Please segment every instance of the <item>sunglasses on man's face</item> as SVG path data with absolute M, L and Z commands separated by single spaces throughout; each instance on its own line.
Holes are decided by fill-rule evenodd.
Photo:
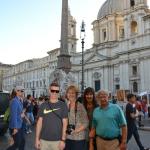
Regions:
M 59 90 L 51 90 L 51 93 L 59 93 Z

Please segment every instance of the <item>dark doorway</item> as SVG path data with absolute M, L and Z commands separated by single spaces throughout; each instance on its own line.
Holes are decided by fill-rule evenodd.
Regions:
M 100 80 L 96 80 L 95 83 L 95 92 L 99 91 L 101 89 Z

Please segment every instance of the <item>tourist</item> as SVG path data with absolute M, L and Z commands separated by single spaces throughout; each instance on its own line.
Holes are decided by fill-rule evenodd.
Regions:
M 20 150 L 24 150 L 25 145 L 25 141 L 23 125 L 23 120 L 24 116 L 23 109 L 23 105 L 22 98 L 24 94 L 24 88 L 21 86 L 16 86 L 16 88 L 14 90 L 15 94 L 10 103 L 10 114 L 9 127 L 11 135 L 13 138 L 14 143 L 6 149 L 9 150 L 14 150 L 18 149 Z
M 92 128 L 90 132 L 90 138 L 94 138 L 95 134 L 96 135 L 96 139 L 97 149 L 100 150 L 126 150 L 126 145 L 127 131 L 127 127 L 126 122 L 123 111 L 121 109 L 118 105 L 109 103 L 108 98 L 109 94 L 108 91 L 102 90 L 100 90 L 97 95 L 97 100 L 99 104 L 99 107 L 98 107 L 94 110 L 93 115 Z
M 86 147 L 90 147 L 92 146 L 93 148 L 93 145 L 95 150 L 96 148 L 96 140 L 95 138 L 89 139 L 89 131 L 91 130 L 92 124 L 93 113 L 94 109 L 98 106 L 96 102 L 95 96 L 95 92 L 93 88 L 89 87 L 84 90 L 83 98 L 83 102 L 85 109 L 86 109 L 89 121 L 89 127 L 87 131 L 87 136 L 88 146 Z
M 137 110 L 135 106 L 136 100 L 136 96 L 133 94 L 128 94 L 127 96 L 128 104 L 126 106 L 126 114 L 127 124 L 128 130 L 127 141 L 128 143 L 132 136 L 133 135 L 135 139 L 138 146 L 139 146 L 140 150 L 149 150 L 148 148 L 144 148 L 144 147 L 141 142 L 140 139 L 138 131 L 136 124 L 136 119 L 138 116 L 139 115 Z
M 66 146 L 65 150 L 86 150 L 86 131 L 88 127 L 88 119 L 86 111 L 84 107 L 81 103 L 77 101 L 78 94 L 78 90 L 76 86 L 72 85 L 67 88 L 66 95 L 68 102 L 67 102 L 69 110 L 68 117 L 67 137 L 66 140 Z
M 31 128 L 32 127 L 30 126 L 34 124 L 34 120 L 33 111 L 34 106 L 32 100 L 33 102 L 33 97 L 29 94 L 28 96 L 27 94 L 27 99 L 24 105 L 25 109 L 25 112 L 28 119 L 30 120 L 31 124 L 28 124 L 27 122 L 26 128 L 27 126 L 26 133 L 28 134 L 32 132 Z
M 40 109 L 39 107 L 38 117 L 36 129 L 35 146 L 37 149 L 44 150 L 62 150 L 65 148 L 66 132 L 68 120 L 67 118 L 68 116 L 68 109 L 66 103 L 63 102 L 58 100 L 59 96 L 59 90 L 60 92 L 59 85 L 56 83 L 52 83 L 49 88 L 49 95 L 50 93 L 49 101 L 47 101 L 41 104 Z

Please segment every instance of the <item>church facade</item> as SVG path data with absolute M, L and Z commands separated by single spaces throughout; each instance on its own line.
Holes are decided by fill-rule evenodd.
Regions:
M 93 29 L 94 39 L 93 48 L 89 49 L 84 53 L 85 61 L 84 67 L 85 83 L 86 87 L 90 86 L 94 87 L 96 91 L 100 89 L 106 89 L 114 93 L 115 93 L 117 89 L 123 89 L 128 90 L 134 93 L 139 93 L 145 91 L 150 91 L 150 71 L 149 67 L 150 63 L 150 10 L 148 9 L 147 0 L 124 0 L 123 2 L 119 0 L 107 0 L 100 9 L 98 13 L 97 19 L 93 21 Z M 76 73 L 76 77 L 77 76 L 81 77 L 80 72 L 78 66 L 74 65 L 73 69 Z M 78 83 L 80 83 L 81 78 L 78 78 Z
M 150 62 L 150 10 L 148 7 L 147 0 L 106 0 L 98 12 L 97 19 L 92 22 L 93 28 L 93 32 L 94 40 L 92 48 L 88 49 L 84 52 L 84 84 L 85 88 L 90 86 L 94 88 L 96 92 L 100 89 L 106 89 L 110 91 L 114 94 L 116 93 L 116 90 L 121 89 L 128 90 L 136 94 L 145 91 L 150 91 L 150 68 L 149 70 Z M 57 66 L 57 58 L 60 48 L 48 52 L 48 56 L 40 59 L 43 61 L 36 60 L 34 59 L 23 62 L 16 65 L 5 75 L 3 84 L 3 88 L 10 91 L 15 84 L 22 84 L 26 90 L 26 94 L 31 94 L 37 97 L 42 94 L 46 94 L 49 83 L 49 79 L 51 72 L 55 70 Z M 72 66 L 71 71 L 74 75 L 76 79 L 79 89 L 81 89 L 81 53 L 76 52 L 76 22 L 69 12 L 68 30 L 68 46 L 69 54 L 72 56 L 71 59 Z M 18 69 L 20 65 L 26 67 L 22 71 Z M 20 83 L 18 80 L 19 77 Z

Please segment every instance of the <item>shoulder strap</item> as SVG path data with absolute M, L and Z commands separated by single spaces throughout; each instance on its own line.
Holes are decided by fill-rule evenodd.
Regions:
M 62 118 L 56 113 L 52 110 L 54 109 L 52 108 L 50 103 L 48 103 L 49 106 L 52 111 L 53 115 L 54 113 L 55 115 L 56 116 L 60 119 L 62 124 L 64 124 L 62 122 Z

